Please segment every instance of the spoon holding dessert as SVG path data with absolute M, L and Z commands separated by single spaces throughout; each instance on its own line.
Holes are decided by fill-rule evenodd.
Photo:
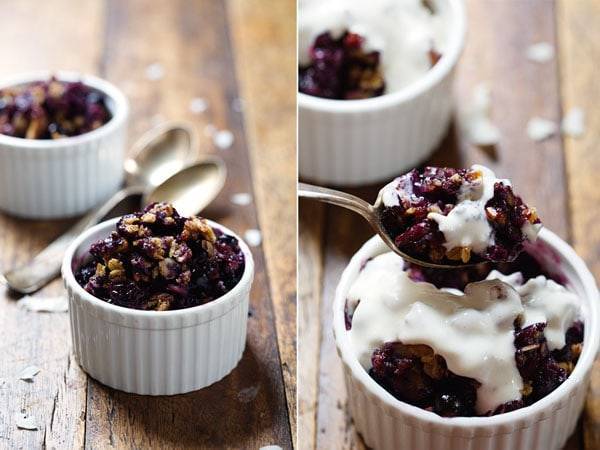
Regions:
M 510 180 L 498 179 L 490 169 L 475 164 L 469 169 L 427 167 L 421 170 L 416 169 L 392 181 L 380 190 L 375 204 L 371 204 L 353 195 L 327 188 L 300 183 L 298 189 L 299 196 L 345 207 L 363 216 L 386 244 L 406 261 L 422 266 L 440 269 L 448 269 L 471 266 L 486 262 L 505 262 L 514 260 L 522 250 L 525 241 L 534 241 L 541 227 L 541 223 L 534 208 L 529 207 L 513 192 Z

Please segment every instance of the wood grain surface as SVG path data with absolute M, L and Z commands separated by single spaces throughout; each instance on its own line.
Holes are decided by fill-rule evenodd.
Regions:
M 290 60 L 271 58 L 271 75 L 249 70 L 263 32 L 269 32 L 270 40 L 260 42 L 264 50 L 295 55 L 295 2 L 287 1 L 250 21 L 242 21 L 248 6 L 242 2 L 206 0 L 159 2 L 147 0 L 66 1 L 40 2 L 29 0 L 21 2 L 0 1 L 10 21 L 0 29 L 0 46 L 5 62 L 0 68 L 0 75 L 39 68 L 83 70 L 106 78 L 124 90 L 131 104 L 130 142 L 157 122 L 173 119 L 191 121 L 200 136 L 199 153 L 217 153 L 226 160 L 229 177 L 222 194 L 203 214 L 242 234 L 249 229 L 262 229 L 263 246 L 253 247 L 257 270 L 251 298 L 247 347 L 240 365 L 221 382 L 195 393 L 172 397 L 144 397 L 117 392 L 88 378 L 70 358 L 68 315 L 24 312 L 5 291 L 0 291 L 2 354 L 0 367 L 0 448 L 237 448 L 255 449 L 272 443 L 291 450 L 295 420 L 295 176 L 295 104 L 279 74 L 290 66 Z M 68 222 L 22 221 L 0 214 L 0 268 L 6 268 L 25 261 L 68 226 Z M 208 125 L 233 131 L 236 140 L 230 149 L 217 150 L 205 130 Z M 20 410 L 36 416 L 40 427 L 36 432 L 16 429 L 14 415 Z M 17 372 L 30 363 L 43 368 L 32 384 L 16 380 Z M 252 194 L 255 202 L 248 206 L 233 206 L 229 197 L 242 192 Z M 209 106 L 205 113 L 193 115 L 188 106 L 194 97 L 207 99 Z M 165 76 L 155 82 L 146 78 L 145 69 L 152 63 L 163 67 Z M 58 280 L 36 295 L 59 295 L 64 292 Z M 278 87 L 270 100 L 258 93 L 265 82 Z M 239 108 L 241 95 L 246 108 Z
M 600 159 L 594 146 L 600 131 L 600 117 L 593 110 L 599 98 L 595 81 L 595 61 L 600 54 L 597 23 L 600 19 L 600 6 L 591 0 L 553 2 L 545 0 L 512 1 L 470 0 L 467 4 L 469 32 L 466 47 L 457 70 L 455 90 L 458 106 L 469 98 L 478 83 L 485 82 L 491 89 L 493 119 L 502 132 L 501 143 L 493 149 L 477 148 L 464 141 L 454 124 L 439 148 L 427 163 L 436 165 L 467 166 L 478 163 L 490 166 L 500 177 L 511 177 L 514 185 L 527 201 L 536 206 L 546 226 L 564 238 L 571 240 L 596 274 L 600 275 L 599 255 L 600 235 L 594 224 L 598 219 L 600 191 L 594 181 L 600 168 Z M 346 394 L 331 331 L 333 293 L 343 269 L 352 255 L 372 233 L 360 217 L 332 206 L 319 206 L 325 210 L 323 223 L 315 224 L 315 205 L 302 201 L 300 205 L 299 280 L 299 436 L 307 437 L 299 442 L 299 449 L 362 449 L 364 444 L 354 429 L 346 407 Z M 582 106 L 588 114 L 588 130 L 583 140 L 564 139 L 556 135 L 542 142 L 533 142 L 526 134 L 527 121 L 535 115 L 558 122 L 564 109 L 571 106 Z M 591 391 L 582 423 L 565 446 L 569 449 L 600 449 L 600 367 L 594 373 Z M 531 62 L 525 56 L 526 46 L 545 40 L 561 49 L 556 58 L 543 64 Z M 380 185 L 347 191 L 373 202 Z M 310 387 L 303 386 L 304 377 L 316 383 Z M 320 318 L 318 330 L 314 324 L 317 310 Z

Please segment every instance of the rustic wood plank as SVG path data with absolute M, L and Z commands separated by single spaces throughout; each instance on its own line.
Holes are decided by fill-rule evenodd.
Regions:
M 296 88 L 295 77 L 289 75 L 296 73 L 295 41 L 296 15 L 296 2 L 292 0 L 272 2 L 267 9 L 263 0 L 228 0 L 228 8 L 231 26 L 232 42 L 236 59 L 236 71 L 244 104 L 244 114 L 253 171 L 254 189 L 270 284 L 274 307 L 278 343 L 283 370 L 291 429 L 295 443 L 296 425 L 296 227 L 297 219 L 296 196 Z M 269 93 L 265 95 L 267 85 Z
M 600 137 L 600 114 L 597 109 L 597 100 L 600 94 L 597 82 L 597 69 L 595 61 L 600 57 L 600 31 L 597 25 L 600 18 L 600 3 L 589 0 L 574 2 L 559 0 L 556 14 L 559 38 L 560 84 L 564 113 L 573 107 L 581 107 L 586 113 L 587 131 L 581 139 L 565 138 L 565 158 L 567 171 L 573 245 L 589 266 L 597 279 L 600 275 L 600 230 L 597 226 L 598 214 L 597 207 L 600 203 L 600 192 L 597 181 L 600 168 L 600 160 L 597 153 L 597 143 Z M 592 375 L 591 389 L 588 394 L 583 423 L 584 447 L 589 450 L 600 448 L 600 363 L 596 362 Z
M 298 359 L 300 363 L 298 367 L 298 434 L 301 438 L 298 442 L 298 449 L 307 450 L 315 448 L 317 432 L 316 427 L 316 417 L 318 397 L 318 383 L 319 361 L 321 338 L 321 323 L 320 318 L 323 269 L 323 245 L 325 222 L 325 205 L 307 201 L 301 201 L 299 211 L 299 239 L 300 243 L 298 258 L 299 263 L 298 304 Z
M 232 55 L 227 32 L 227 18 L 223 2 L 205 1 L 160 3 L 138 0 L 126 2 L 108 1 L 108 17 L 107 42 L 102 64 L 104 75 L 129 89 L 135 131 L 146 128 L 156 113 L 165 118 L 182 118 L 190 120 L 201 129 L 212 123 L 218 129 L 229 129 L 235 134 L 235 142 L 232 148 L 221 151 L 214 149 L 207 136 L 202 136 L 201 149 L 206 153 L 219 151 L 227 164 L 229 172 L 228 183 L 221 196 L 205 214 L 241 233 L 250 228 L 257 228 L 256 214 L 252 207 L 233 207 L 228 200 L 236 192 L 252 192 L 247 151 L 244 142 L 242 115 L 230 108 L 237 95 Z M 257 268 L 251 301 L 247 348 L 241 363 L 227 378 L 209 388 L 188 395 L 153 398 L 120 393 L 94 382 L 89 383 L 86 446 L 90 448 L 124 447 L 149 448 L 257 448 L 263 445 L 276 444 L 291 448 L 291 436 L 267 277 L 261 248 L 253 250 Z M 209 110 L 201 116 L 193 116 L 188 110 L 189 101 L 194 97 L 203 97 L 209 101 Z M 156 82 L 144 79 L 144 68 L 151 63 L 161 63 L 166 75 Z
M 68 315 L 64 313 L 45 314 L 24 311 L 17 306 L 17 298 L 10 295 L 0 286 L 0 329 L 2 361 L 0 365 L 0 448 L 79 448 L 83 446 L 85 426 L 86 390 L 87 383 L 86 376 L 70 358 L 70 336 Z M 41 69 L 74 69 L 94 73 L 101 50 L 104 8 L 103 2 L 88 0 L 74 3 L 69 1 L 43 2 L 26 0 L 21 2 L 1 1 L 0 6 L 10 20 L 5 20 L 0 30 L 0 50 L 3 55 L 0 76 Z M 3 270 L 26 261 L 70 225 L 67 221 L 40 222 L 19 220 L 0 213 L 0 268 Z M 35 415 L 38 425 L 38 431 L 18 430 L 13 416 L 20 411 Z M 32 383 L 17 380 L 18 373 L 27 365 L 36 365 L 42 369 Z M 43 296 L 61 295 L 63 291 L 61 282 L 57 280 L 37 294 Z
M 526 136 L 526 121 L 536 115 L 556 121 L 560 116 L 559 86 L 557 62 L 553 61 L 540 65 L 527 60 L 524 53 L 527 46 L 538 41 L 555 42 L 554 3 L 541 0 L 524 2 L 477 1 L 471 0 L 467 2 L 469 22 L 469 39 L 456 75 L 456 92 L 458 100 L 470 98 L 474 85 L 484 81 L 491 87 L 493 102 L 492 118 L 502 131 L 502 141 L 493 151 L 480 149 L 462 141 L 454 126 L 429 163 L 436 165 L 465 166 L 478 163 L 490 166 L 500 177 L 510 177 L 517 189 L 529 203 L 537 206 L 545 225 L 565 238 L 569 236 L 565 174 L 562 141 L 557 136 L 536 144 Z M 331 329 L 331 300 L 341 272 L 354 252 L 371 233 L 361 219 L 334 208 L 328 208 L 323 292 L 321 312 L 323 332 L 321 351 L 317 425 L 319 429 L 317 448 L 352 448 L 364 445 L 356 436 L 345 412 L 345 392 L 341 383 L 341 369 L 336 357 Z M 377 188 L 371 187 L 356 192 L 369 201 L 374 201 Z M 577 433 L 569 442 L 569 448 L 578 448 L 581 436 Z M 498 32 L 498 24 L 502 24 L 502 32 Z

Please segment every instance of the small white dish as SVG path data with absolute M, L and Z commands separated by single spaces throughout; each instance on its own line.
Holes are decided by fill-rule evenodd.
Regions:
M 343 273 L 335 294 L 333 326 L 338 352 L 342 359 L 350 408 L 355 426 L 369 447 L 378 450 L 407 449 L 414 450 L 453 450 L 476 449 L 515 450 L 552 450 L 562 448 L 574 430 L 583 407 L 590 380 L 591 369 L 597 354 L 600 341 L 598 290 L 593 277 L 583 262 L 569 245 L 547 229 L 542 229 L 534 248 L 535 253 L 544 267 L 565 277 L 570 288 L 582 298 L 585 332 L 582 353 L 574 370 L 567 380 L 554 391 L 531 406 L 507 413 L 489 417 L 469 417 L 445 418 L 398 400 L 372 379 L 355 357 L 345 326 L 344 308 L 348 291 L 365 261 L 390 249 L 377 237 L 371 239 L 355 254 Z
M 128 103 L 123 93 L 111 83 L 93 76 L 73 72 L 53 71 L 43 71 L 10 77 L 0 81 L 0 89 L 48 79 L 53 75 L 60 81 L 81 81 L 88 86 L 105 94 L 107 107 L 113 116 L 107 123 L 95 130 L 76 136 L 50 140 L 17 138 L 0 134 L 0 209 L 15 216 L 32 219 L 49 219 L 71 217 L 81 214 L 110 197 L 121 185 L 124 177 L 123 164 L 125 153 L 127 120 L 129 113 Z
M 331 100 L 298 93 L 299 135 L 299 175 L 306 180 L 323 184 L 352 186 L 367 184 L 389 179 L 423 162 L 439 144 L 446 133 L 453 112 L 452 81 L 455 68 L 463 49 L 466 32 L 466 16 L 463 0 L 434 0 L 434 9 L 450 23 L 447 47 L 442 57 L 422 78 L 399 91 L 364 100 Z
M 122 391 L 146 395 L 173 395 L 197 390 L 219 381 L 235 368 L 242 356 L 245 347 L 249 297 L 254 274 L 254 264 L 251 252 L 243 240 L 229 229 L 210 221 L 211 226 L 237 238 L 245 258 L 245 268 L 241 280 L 233 289 L 221 297 L 204 305 L 172 311 L 144 311 L 114 305 L 97 298 L 86 291 L 77 283 L 73 271 L 85 258 L 92 243 L 109 235 L 119 218 L 102 223 L 86 231 L 73 242 L 65 254 L 62 267 L 62 274 L 68 297 L 74 356 L 85 372 L 103 384 Z

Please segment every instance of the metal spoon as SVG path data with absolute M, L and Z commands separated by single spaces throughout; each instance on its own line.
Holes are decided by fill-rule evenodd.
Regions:
M 381 203 L 382 191 L 379 192 L 376 203 L 372 205 L 358 197 L 347 193 L 327 188 L 312 185 L 304 183 L 298 183 L 298 193 L 299 197 L 314 199 L 319 201 L 336 205 L 349 209 L 359 214 L 366 219 L 371 226 L 388 246 L 391 249 L 405 260 L 417 265 L 427 267 L 441 269 L 453 269 L 475 265 L 476 264 L 459 264 L 453 265 L 439 264 L 426 261 L 422 261 L 399 250 L 395 244 L 393 239 L 384 228 L 380 220 L 378 209 Z
M 143 135 L 134 145 L 134 157 L 124 163 L 128 186 L 116 193 L 104 204 L 86 215 L 30 261 L 24 265 L 0 274 L 0 283 L 7 285 L 12 290 L 25 294 L 35 292 L 59 275 L 62 256 L 68 246 L 81 232 L 97 223 L 126 198 L 133 194 L 139 194 L 158 185 L 193 160 L 197 137 L 187 124 L 171 122 L 159 126 Z

